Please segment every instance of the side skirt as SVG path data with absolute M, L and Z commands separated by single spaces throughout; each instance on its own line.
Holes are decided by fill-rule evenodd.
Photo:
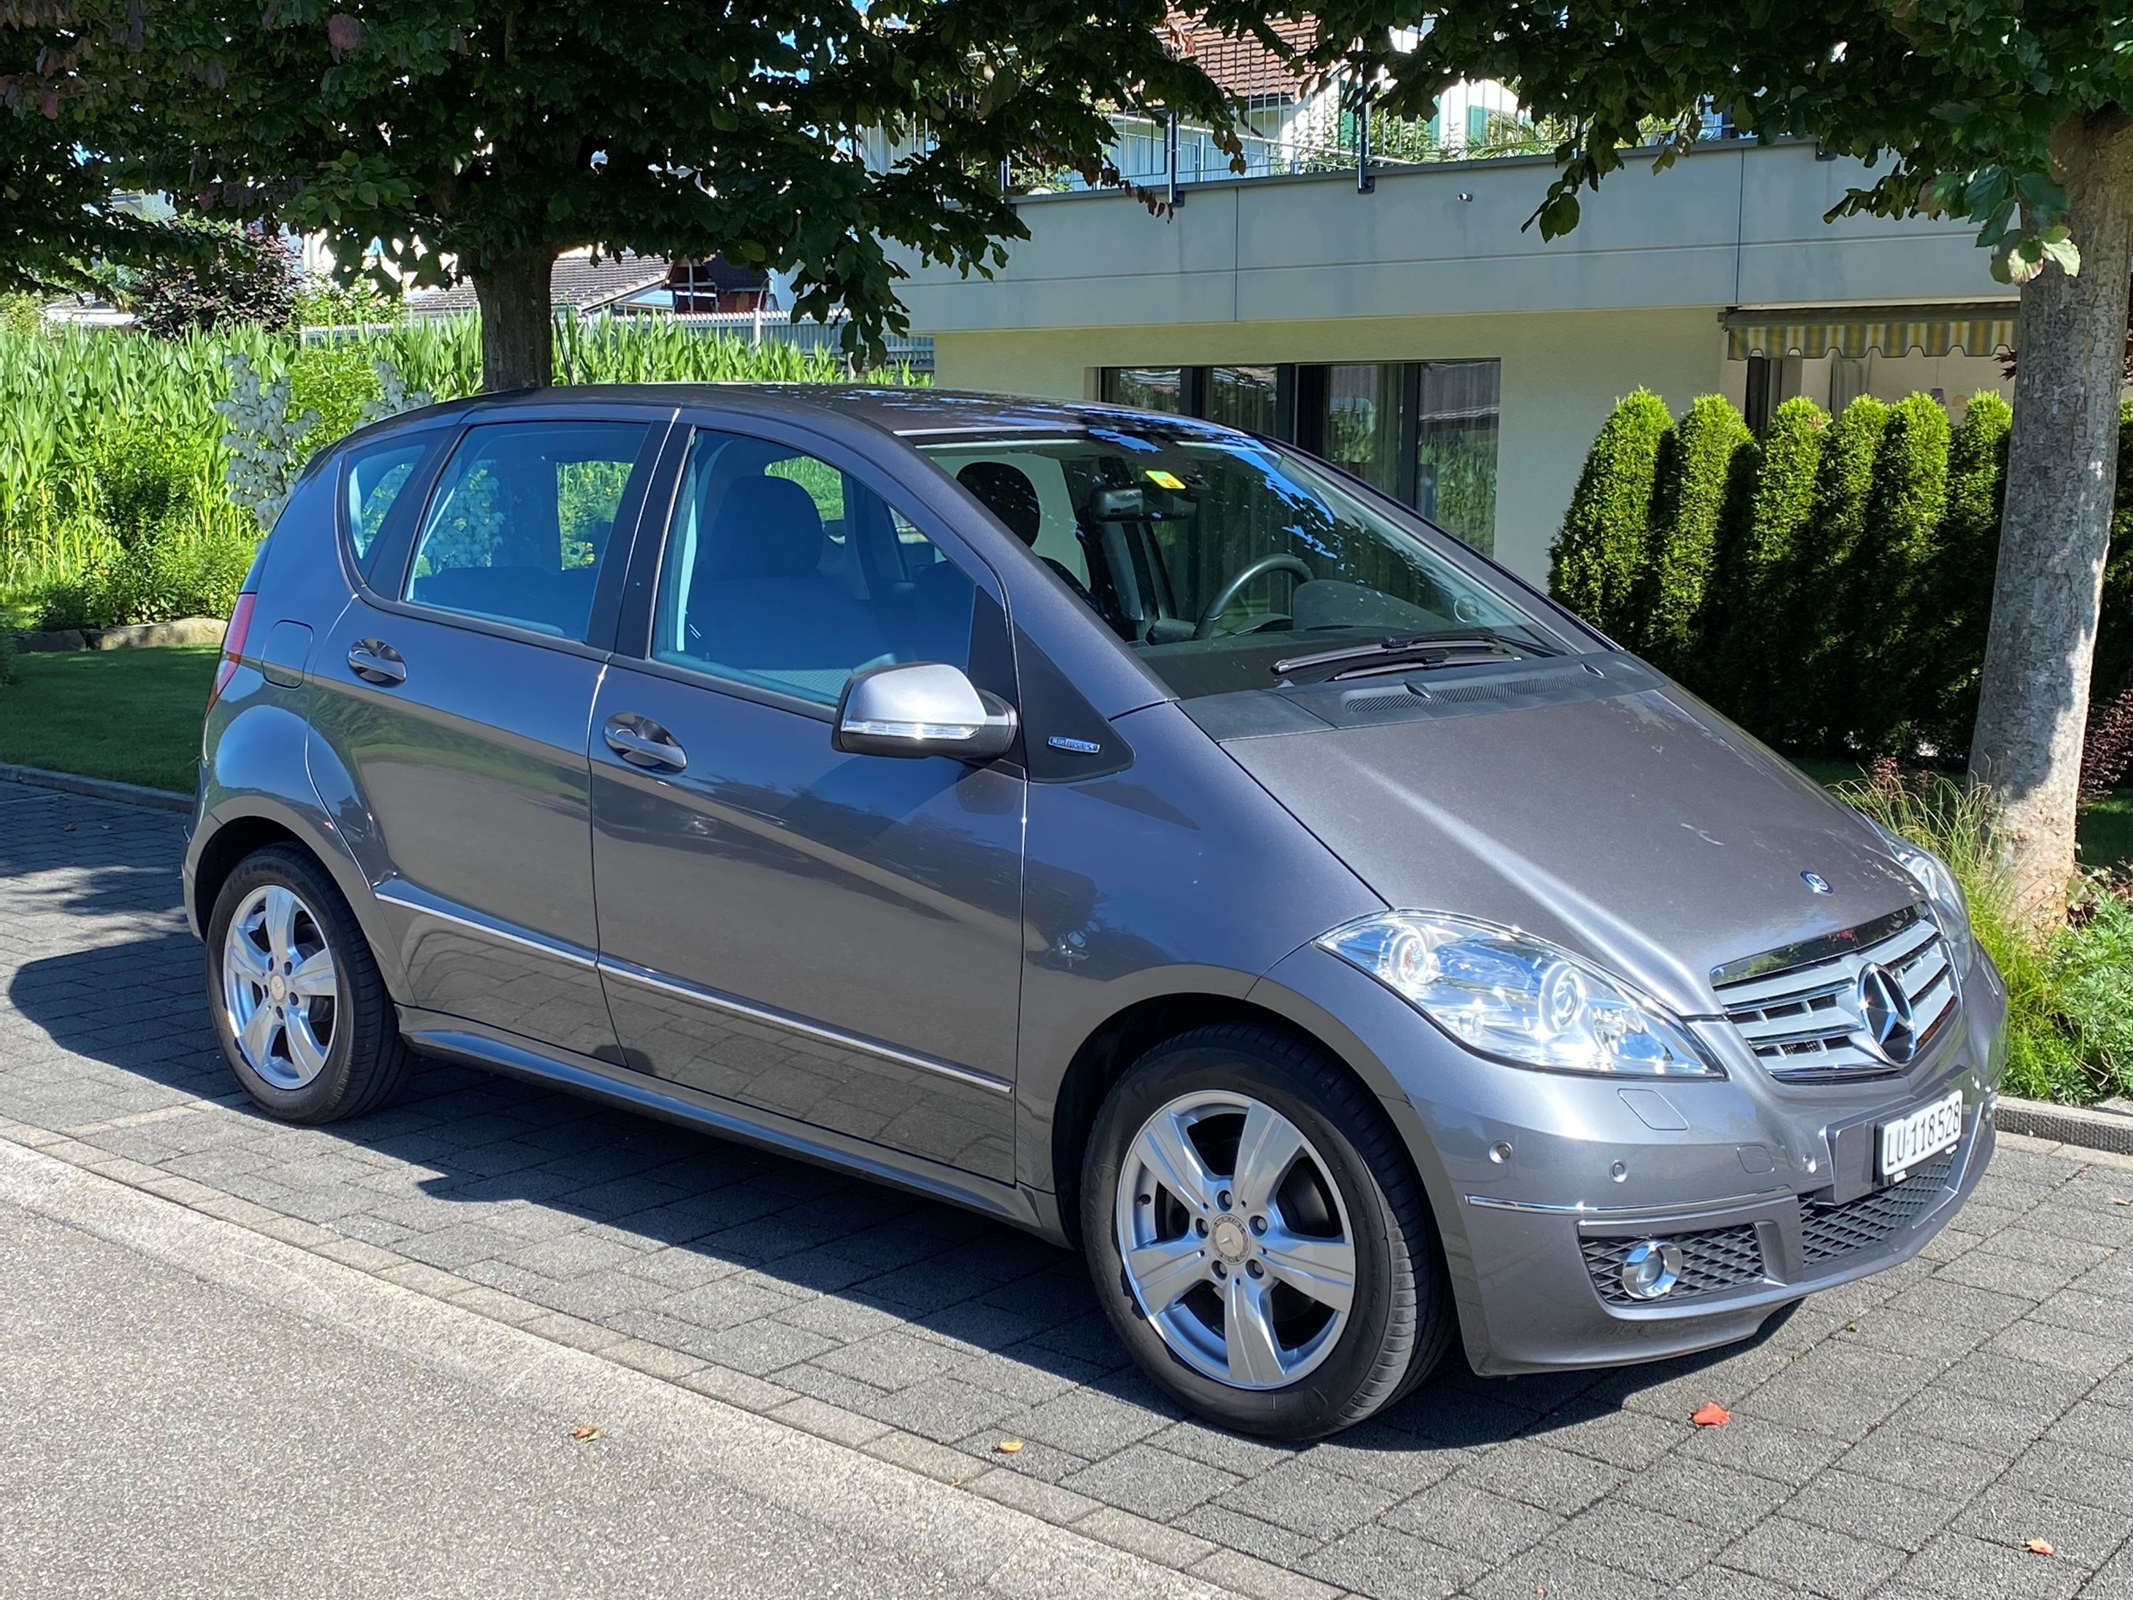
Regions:
M 418 1052 L 559 1088 L 619 1107 L 971 1209 L 1065 1245 L 1050 1198 L 1020 1185 L 1005 1184 L 717 1097 L 625 1067 L 513 1037 L 464 1019 L 402 1006 L 399 1011 L 402 1031 L 410 1046 Z

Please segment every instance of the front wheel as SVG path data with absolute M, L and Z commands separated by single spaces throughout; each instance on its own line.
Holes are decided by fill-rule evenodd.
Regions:
M 1366 1090 L 1325 1054 L 1268 1029 L 1226 1024 L 1194 1031 L 1151 1051 L 1114 1088 L 1100 1112 L 1084 1165 L 1081 1222 L 1099 1298 L 1130 1352 L 1158 1383 L 1198 1413 L 1225 1427 L 1286 1439 L 1315 1438 L 1362 1420 L 1396 1399 L 1437 1365 L 1452 1338 L 1452 1310 L 1433 1223 L 1397 1136 Z
M 398 1032 L 396 1012 L 359 926 L 336 886 L 312 858 L 293 846 L 264 847 L 239 863 L 218 894 L 206 931 L 208 992 L 219 1042 L 238 1082 L 262 1109 L 284 1120 L 317 1124 L 361 1114 L 389 1098 L 406 1079 L 414 1059 Z

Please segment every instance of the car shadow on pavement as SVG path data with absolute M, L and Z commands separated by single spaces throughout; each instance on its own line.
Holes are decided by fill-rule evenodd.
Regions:
M 1079 1258 L 975 1213 L 535 1085 L 450 1064 L 425 1062 L 400 1100 L 369 1116 L 324 1128 L 291 1127 L 257 1113 L 229 1077 L 205 1010 L 198 943 L 180 931 L 36 958 L 17 968 L 7 993 L 15 1038 L 26 1021 L 58 1049 L 0 1079 L 0 1115 L 9 1115 L 18 1070 L 80 1074 L 84 1059 L 161 1089 L 150 1108 L 207 1099 L 203 1114 L 111 1118 L 80 1135 L 113 1152 L 499 1290 L 965 1449 L 986 1450 L 1008 1429 L 1028 1436 L 1013 1467 L 1064 1480 L 1137 1438 L 1196 1436 L 1209 1463 L 1268 1462 L 1298 1450 L 1228 1438 L 1195 1422 L 1136 1372 L 1098 1309 Z M 1403 1454 L 1468 1450 L 1603 1419 L 1637 1395 L 1740 1351 L 1611 1372 L 1478 1379 L 1455 1353 L 1441 1376 L 1372 1422 L 1311 1449 Z

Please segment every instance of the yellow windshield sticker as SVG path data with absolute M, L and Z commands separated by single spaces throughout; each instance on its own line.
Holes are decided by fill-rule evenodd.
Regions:
M 1182 492 L 1185 486 L 1182 480 L 1170 472 L 1160 469 L 1148 469 L 1145 474 L 1150 481 L 1165 489 Z

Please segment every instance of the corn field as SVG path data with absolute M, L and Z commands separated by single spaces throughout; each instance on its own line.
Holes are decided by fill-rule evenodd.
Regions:
M 40 594 L 74 582 L 114 558 L 122 543 L 110 515 L 112 462 L 139 457 L 145 446 L 169 461 L 184 490 L 166 502 L 187 527 L 170 531 L 187 538 L 248 537 L 249 520 L 223 490 L 230 457 L 222 442 L 225 424 L 211 407 L 230 393 L 229 359 L 242 354 L 266 383 L 321 360 L 387 362 L 408 388 L 446 400 L 479 389 L 479 328 L 470 317 L 351 330 L 333 345 L 306 348 L 297 336 L 244 325 L 169 340 L 103 330 L 0 334 L 0 606 L 36 613 Z M 735 381 L 826 382 L 852 376 L 837 358 L 775 343 L 759 346 L 650 320 L 565 322 L 556 331 L 557 382 Z M 867 382 L 910 382 L 900 370 L 863 373 Z

